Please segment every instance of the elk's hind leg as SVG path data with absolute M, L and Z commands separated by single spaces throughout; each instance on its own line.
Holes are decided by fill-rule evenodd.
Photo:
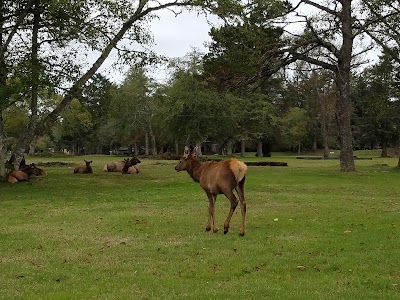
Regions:
M 229 230 L 229 225 L 233 214 L 237 206 L 239 201 L 237 199 L 232 190 L 230 191 L 225 191 L 224 194 L 229 200 L 231 205 L 229 213 L 226 220 L 224 224 L 224 234 L 226 234 Z
M 206 227 L 206 231 L 210 231 L 211 229 L 211 221 L 213 224 L 213 231 L 214 233 L 218 232 L 219 229 L 216 221 L 215 214 L 215 207 L 216 195 L 210 194 L 212 193 L 207 193 L 207 196 L 209 200 L 209 206 L 208 210 L 209 210 L 208 222 Z
M 245 176 L 238 184 L 235 189 L 237 192 L 239 197 L 241 209 L 242 219 L 242 221 L 240 233 L 241 236 L 244 236 L 245 232 L 245 226 L 246 208 L 246 202 L 244 194 L 244 190 Z

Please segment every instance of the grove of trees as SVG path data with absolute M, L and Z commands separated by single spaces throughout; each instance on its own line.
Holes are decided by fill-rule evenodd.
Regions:
M 340 171 L 355 171 L 353 149 L 382 147 L 385 156 L 389 147 L 397 147 L 399 142 L 399 36 L 396 25 L 400 16 L 400 2 L 382 0 L 364 1 L 254 0 L 250 1 L 218 0 L 213 1 L 181 0 L 170 1 L 86 0 L 72 1 L 18 0 L 0 2 L 0 178 L 5 176 L 4 162 L 10 152 L 14 154 L 16 166 L 25 153 L 52 148 L 65 149 L 75 154 L 106 153 L 124 146 L 136 153 L 152 155 L 164 152 L 178 154 L 184 144 L 196 144 L 201 149 L 230 155 L 235 151 L 243 154 L 248 149 L 256 150 L 257 156 L 269 156 L 273 150 L 301 152 L 322 149 L 326 158 L 331 148 L 340 149 Z M 201 53 L 195 49 L 184 57 L 169 61 L 170 79 L 162 83 L 156 82 L 151 75 L 154 65 L 162 61 L 148 49 L 152 41 L 149 23 L 163 9 L 175 10 L 190 9 L 219 16 L 222 24 L 210 30 L 211 41 L 208 46 L 208 53 Z M 118 54 L 120 64 L 131 66 L 122 83 L 117 84 L 98 72 L 112 51 Z M 379 60 L 370 63 L 366 54 L 373 50 L 378 54 Z M 99 55 L 92 65 L 88 63 L 87 56 L 90 52 Z

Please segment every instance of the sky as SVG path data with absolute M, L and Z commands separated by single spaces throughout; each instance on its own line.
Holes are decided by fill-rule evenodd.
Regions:
M 191 12 L 185 11 L 176 16 L 171 11 L 163 11 L 158 13 L 159 19 L 152 20 L 151 25 L 151 30 L 154 39 L 154 43 L 151 49 L 158 54 L 171 58 L 182 57 L 191 52 L 194 47 L 202 52 L 207 53 L 207 48 L 204 43 L 212 41 L 208 33 L 211 27 L 210 22 L 215 25 L 217 21 L 216 17 L 209 17 L 207 18 L 203 15 L 199 15 L 195 12 Z M 106 61 L 100 71 L 108 76 L 110 80 L 120 83 L 124 76 L 124 71 L 117 71 L 112 69 L 111 65 L 115 58 L 115 53 L 111 53 L 110 57 Z M 163 81 L 167 76 L 165 69 L 158 68 L 150 75 L 159 81 Z
M 212 41 L 208 33 L 212 25 L 218 24 L 218 19 L 214 16 L 208 16 L 207 18 L 201 13 L 184 11 L 177 16 L 169 10 L 158 11 L 159 19 L 152 20 L 151 25 L 151 30 L 154 40 L 154 44 L 151 49 L 158 54 L 171 58 L 182 57 L 190 52 L 195 48 L 202 52 L 207 53 L 207 48 L 206 43 Z M 108 76 L 110 80 L 119 83 L 123 80 L 126 70 L 116 70 L 111 67 L 116 55 L 112 53 L 100 70 L 102 73 Z M 165 69 L 160 67 L 154 69 L 150 75 L 158 81 L 165 81 L 168 75 Z M 299 9 L 304 14 L 316 13 L 317 10 L 308 5 L 301 5 Z M 290 31 L 300 32 L 301 24 L 296 24 L 290 26 Z M 291 0 L 294 6 L 299 0 Z

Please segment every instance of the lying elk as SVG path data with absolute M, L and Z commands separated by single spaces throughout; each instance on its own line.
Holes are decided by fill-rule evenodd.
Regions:
M 124 165 L 121 171 L 122 174 L 138 174 L 140 172 L 139 169 L 139 168 L 132 164 L 132 158 L 131 160 L 127 159 L 124 159 Z
M 43 169 L 39 168 L 33 163 L 29 164 L 31 165 L 25 165 L 25 167 L 20 168 L 20 170 L 28 174 L 29 177 L 34 176 L 46 176 L 47 174 L 47 172 Z
M 40 176 L 46 176 L 47 172 L 46 171 L 42 169 L 37 167 L 34 163 L 29 164 L 31 165 L 23 165 L 21 170 L 14 170 L 9 173 L 7 177 L 7 181 L 11 183 L 14 183 L 23 181 L 27 181 L 33 177 Z
M 239 197 L 241 209 L 242 219 L 240 234 L 242 237 L 245 233 L 246 201 L 244 195 L 245 176 L 247 169 L 247 165 L 236 159 L 230 159 L 218 162 L 214 161 L 200 162 L 197 158 L 196 152 L 197 148 L 191 150 L 187 147 L 185 147 L 183 156 L 175 168 L 176 171 L 187 171 L 194 181 L 199 182 L 206 194 L 209 200 L 209 216 L 206 231 L 211 231 L 211 221 L 213 224 L 213 231 L 217 232 L 218 228 L 215 216 L 215 202 L 218 194 L 223 194 L 227 197 L 231 204 L 230 210 L 224 225 L 224 234 L 228 233 L 230 221 L 239 201 L 233 192 L 235 189 Z
M 119 161 L 110 163 L 105 165 L 103 168 L 104 171 L 113 172 L 122 172 L 126 162 L 126 159 L 123 160 L 125 161 Z M 134 157 L 132 159 L 128 159 L 131 163 L 131 167 L 142 162 L 138 159 L 139 158 Z
M 86 165 L 81 165 L 77 166 L 74 170 L 74 174 L 76 173 L 85 174 L 89 173 L 93 173 L 93 171 L 91 165 L 92 161 L 88 161 L 84 160 L 85 164 Z
M 7 176 L 7 181 L 11 183 L 15 183 L 25 181 L 29 181 L 29 177 L 27 173 L 26 173 L 21 170 L 13 170 L 15 171 L 11 171 Z

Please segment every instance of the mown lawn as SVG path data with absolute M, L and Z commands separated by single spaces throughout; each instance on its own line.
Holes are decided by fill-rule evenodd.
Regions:
M 246 236 L 239 237 L 240 217 L 240 206 L 233 217 L 229 233 L 224 236 L 222 228 L 218 234 L 204 232 L 207 219 L 207 201 L 204 192 L 186 173 L 177 173 L 174 169 L 175 161 L 142 160 L 140 175 L 128 175 L 102 172 L 102 167 L 109 157 L 92 156 L 88 157 L 28 158 L 26 162 L 57 161 L 77 163 L 89 158 L 94 161 L 94 174 L 72 174 L 73 165 L 47 167 L 48 176 L 28 183 L 13 184 L 0 182 L 0 299 L 7 299 L 400 299 L 400 198 L 400 172 L 395 169 L 397 158 L 356 161 L 357 173 L 340 173 L 338 160 L 298 160 L 289 156 L 273 157 L 268 160 L 288 162 L 289 167 L 249 167 L 246 183 L 247 209 Z M 216 215 L 221 229 L 229 209 L 228 201 L 222 196 L 218 197 Z

